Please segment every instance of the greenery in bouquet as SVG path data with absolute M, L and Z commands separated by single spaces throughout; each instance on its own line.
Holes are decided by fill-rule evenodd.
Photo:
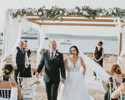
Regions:
M 37 80 L 30 85 L 30 86 L 37 85 L 39 85 L 41 82 L 38 80 Z

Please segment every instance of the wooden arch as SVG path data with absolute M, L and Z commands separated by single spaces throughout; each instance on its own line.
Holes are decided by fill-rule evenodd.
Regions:
M 77 15 L 73 16 L 69 15 L 65 15 L 60 17 L 56 20 L 52 19 L 45 19 L 41 20 L 38 16 L 33 14 L 32 12 L 31 14 L 27 14 L 27 20 L 30 22 L 34 23 L 38 25 L 56 25 L 71 26 L 89 26 L 104 27 L 115 27 L 119 26 L 117 25 L 121 23 L 118 22 L 122 22 L 119 20 L 121 19 L 117 17 L 113 17 L 109 15 L 102 16 L 93 20 L 94 19 L 88 19 L 84 17 L 81 15 Z M 122 44 L 122 33 L 120 33 L 119 48 L 118 56 L 120 56 Z M 63 21 L 62 19 L 61 17 L 63 17 Z

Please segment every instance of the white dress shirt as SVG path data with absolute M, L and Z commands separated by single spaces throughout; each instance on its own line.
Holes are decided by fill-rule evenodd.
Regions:
M 18 52 L 17 49 L 15 49 L 12 55 L 12 59 L 14 66 L 17 66 L 16 60 L 17 52 Z M 27 63 L 29 66 L 29 59 L 28 61 L 27 51 L 25 54 L 25 68 Z M 19 48 L 20 48 L 20 47 L 19 46 Z
M 53 59 L 55 57 L 56 51 L 54 51 L 53 54 Z M 51 50 L 50 53 L 50 59 L 52 55 L 52 54 Z

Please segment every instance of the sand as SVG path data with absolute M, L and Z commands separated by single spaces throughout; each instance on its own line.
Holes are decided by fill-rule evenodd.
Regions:
M 111 68 L 111 66 L 116 63 L 117 63 L 117 58 L 118 56 L 117 55 L 113 55 L 105 54 L 104 59 L 104 64 L 103 62 L 104 68 L 107 72 L 110 72 Z M 36 93 L 38 94 L 38 98 L 40 98 L 37 100 L 47 100 L 46 97 L 46 92 L 45 88 L 40 87 L 36 87 Z M 94 91 L 89 91 L 89 93 L 94 99 L 95 100 L 104 100 L 104 92 L 99 92 L 92 90 Z M 36 52 L 32 52 L 32 55 L 30 61 L 31 59 L 31 63 L 32 71 L 35 71 L 36 67 Z M 6 60 L 7 63 L 11 63 L 12 64 L 11 54 Z M 92 53 L 87 53 L 84 55 L 86 55 L 91 58 L 93 59 Z M 64 58 L 65 57 L 70 54 L 64 54 Z

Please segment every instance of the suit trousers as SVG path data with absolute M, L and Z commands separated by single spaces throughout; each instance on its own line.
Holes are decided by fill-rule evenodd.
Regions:
M 59 84 L 59 82 L 55 82 L 49 81 L 50 82 L 45 82 L 46 87 L 46 91 L 48 100 L 57 100 L 57 96 Z
M 23 69 L 19 69 L 15 70 L 15 79 L 17 83 L 18 81 L 17 80 L 17 76 L 22 77 L 24 77 L 24 69 L 22 68 Z

